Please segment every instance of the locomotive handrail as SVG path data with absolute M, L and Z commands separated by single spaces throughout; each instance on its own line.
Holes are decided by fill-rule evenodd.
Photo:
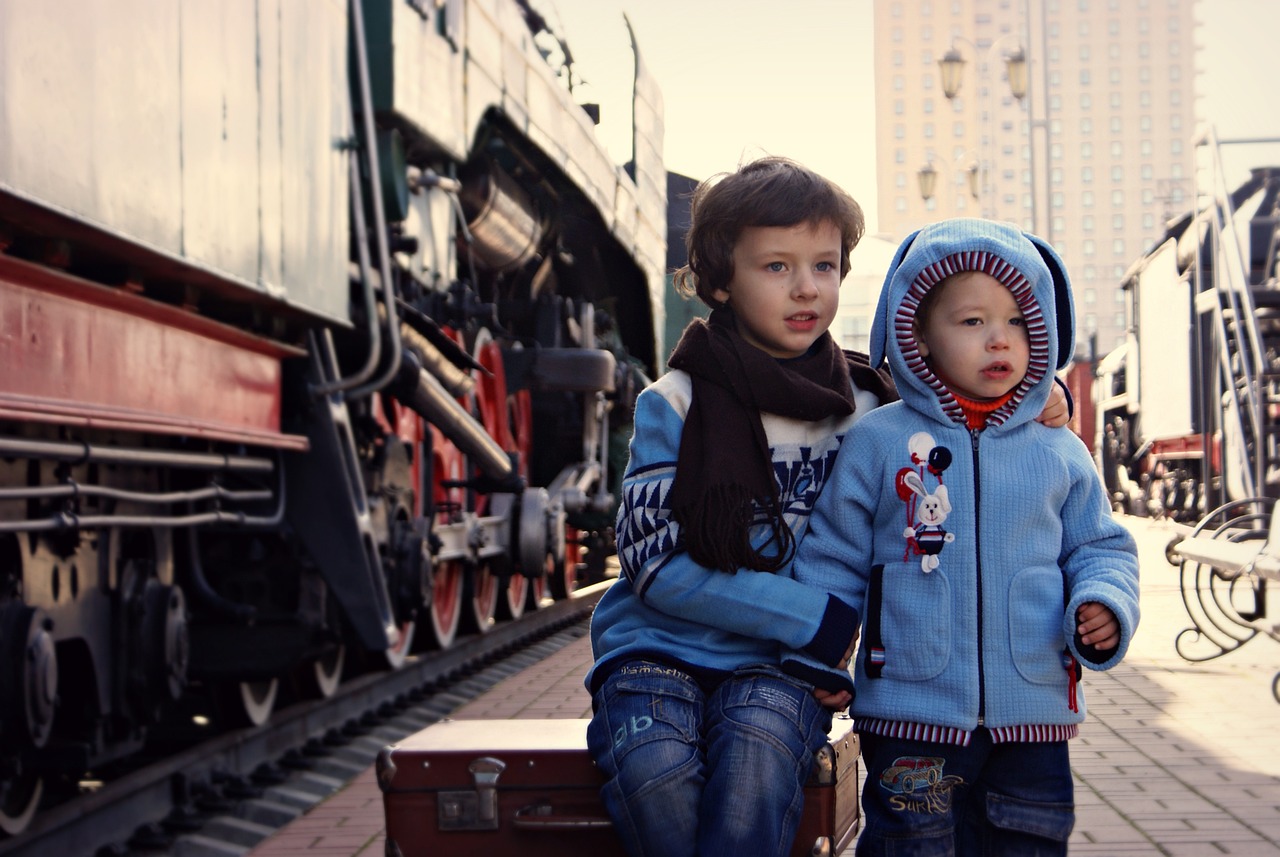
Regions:
M 355 66 L 360 97 L 360 118 L 364 132 L 363 153 L 367 161 L 379 270 L 383 286 L 389 349 L 390 355 L 387 367 L 374 381 L 368 381 L 381 359 L 381 339 L 377 311 L 370 312 L 370 326 L 376 329 L 371 335 L 370 350 L 364 367 L 353 376 L 337 379 L 312 389 L 315 396 L 339 392 L 348 400 L 357 399 L 382 389 L 394 379 L 400 368 L 401 346 L 396 308 L 395 285 L 391 275 L 390 256 L 381 187 L 376 134 L 373 117 L 373 101 L 371 93 L 362 4 L 361 0 L 350 0 L 349 7 L 356 58 Z M 367 248 L 363 245 L 367 238 L 363 215 L 363 199 L 360 193 L 358 172 L 353 169 L 352 176 L 353 191 L 352 210 L 356 223 L 355 239 L 361 260 L 362 276 L 369 270 Z
M 1256 449 L 1262 445 L 1262 402 L 1257 390 L 1258 380 L 1263 371 L 1261 335 L 1257 327 L 1254 303 L 1245 272 L 1243 254 L 1234 225 L 1235 210 L 1225 183 L 1220 144 L 1213 127 L 1208 125 L 1197 138 L 1196 145 L 1207 149 L 1210 158 L 1209 187 L 1202 202 L 1209 216 L 1209 231 L 1214 246 L 1222 251 L 1214 256 L 1226 264 L 1214 263 L 1212 290 L 1220 296 L 1215 302 L 1214 317 L 1217 329 L 1219 371 L 1228 390 L 1230 411 L 1237 424 L 1243 426 L 1241 395 L 1248 417 L 1249 435 Z M 1264 456 L 1256 454 L 1252 458 L 1252 467 L 1240 468 L 1245 496 L 1254 496 L 1263 478 Z M 1236 339 L 1247 354 L 1239 354 L 1239 361 L 1232 361 L 1228 341 L 1228 333 L 1221 302 L 1223 296 L 1230 302 Z M 1197 240 L 1195 276 L 1197 294 L 1204 292 L 1203 273 L 1204 241 Z

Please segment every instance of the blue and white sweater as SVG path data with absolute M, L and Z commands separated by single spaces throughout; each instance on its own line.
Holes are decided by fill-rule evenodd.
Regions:
M 1046 402 L 1055 367 L 1072 356 L 1072 299 L 1062 263 L 1048 245 L 1000 224 L 963 219 L 930 226 L 905 241 L 889 270 L 872 331 L 872 366 L 887 358 L 902 400 L 875 410 L 848 432 L 792 567 L 797 581 L 826 589 L 859 610 L 864 623 L 855 669 L 855 727 L 876 734 L 963 744 L 980 724 L 990 729 L 995 740 L 1056 740 L 1072 736 L 1086 713 L 1075 664 L 1106 670 L 1122 660 L 1139 621 L 1138 566 L 1132 536 L 1115 520 L 1089 452 L 1073 432 L 1046 428 L 1034 421 Z M 1031 348 L 1031 367 L 1009 402 L 990 416 L 984 429 L 971 432 L 957 403 L 918 353 L 912 330 L 915 310 L 925 292 L 952 272 L 982 270 L 1009 286 L 1023 311 Z M 1121 626 L 1121 644 L 1107 652 L 1082 649 L 1075 633 L 1077 609 L 1085 602 L 1099 602 L 1114 612 Z M 793 653 L 783 658 L 817 667 L 811 653 Z M 842 687 L 843 671 L 831 671 L 825 686 Z
M 671 517 L 669 496 L 692 389 L 690 375 L 674 369 L 646 388 L 637 399 L 629 461 L 624 478 L 616 535 L 621 577 L 598 602 L 590 626 L 595 663 L 585 682 L 593 692 L 610 672 L 624 661 L 639 659 L 660 661 L 710 679 L 748 665 L 778 664 L 782 649 L 804 650 L 823 662 L 836 663 L 848 647 L 857 619 L 850 608 L 824 591 L 798 584 L 784 571 L 773 573 L 743 570 L 730 574 L 700 566 L 684 550 L 679 524 Z M 786 522 L 799 542 L 803 537 L 812 507 L 828 476 L 842 437 L 853 423 L 878 404 L 875 395 L 855 388 L 854 414 L 809 422 L 762 413 Z M 753 544 L 762 545 L 769 531 L 758 509 Z

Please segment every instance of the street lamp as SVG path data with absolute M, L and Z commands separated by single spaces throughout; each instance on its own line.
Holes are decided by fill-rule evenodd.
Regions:
M 937 171 L 931 160 L 917 171 L 918 186 L 922 197 L 926 202 L 933 198 L 937 180 Z M 975 162 L 965 169 L 970 194 L 975 200 L 980 198 L 980 186 L 981 166 Z
M 955 46 L 955 42 L 965 42 L 976 52 L 980 51 L 977 45 L 961 37 L 954 37 L 953 44 L 938 61 L 942 91 L 948 100 L 953 100 L 960 91 L 966 59 Z M 1025 51 L 1019 46 L 1003 57 L 1012 93 L 1020 100 L 1027 92 L 1027 67 Z M 980 191 L 974 193 L 974 197 L 982 202 L 984 217 L 989 209 L 993 214 L 996 209 L 988 187 L 987 176 L 994 159 L 983 156 L 971 182 L 976 186 L 980 185 Z M 988 101 L 986 108 L 988 129 L 980 150 L 985 152 L 988 144 L 994 147 L 995 111 L 993 89 L 989 88 L 987 93 Z M 989 48 L 982 67 L 984 73 L 988 73 L 991 61 L 1003 41 L 1012 36 L 1007 36 L 997 40 Z
M 1029 65 L 1026 51 L 1019 45 L 1003 57 L 1011 94 L 1021 103 L 1025 99 L 1028 113 L 1029 137 L 1033 137 L 1035 128 L 1041 127 L 1045 129 L 1046 182 L 1047 178 L 1049 149 L 1047 120 L 1034 120 L 1029 93 Z M 965 58 L 953 45 L 938 61 L 943 92 L 949 100 L 957 95 L 961 85 Z M 1036 198 L 1036 162 L 1034 140 L 1029 138 L 1030 147 L 1029 169 L 1031 173 L 1030 196 L 1033 233 L 1039 231 L 1039 209 Z M 1047 210 L 1044 237 L 1052 241 L 1051 201 L 1046 199 Z M 992 130 L 989 142 L 994 147 L 994 96 L 989 92 L 990 104 L 988 121 Z M 990 48 L 983 69 L 988 68 L 1001 40 L 997 40 Z M 987 191 L 986 182 L 983 180 L 984 216 Z M 957 36 L 956 41 L 966 42 L 977 52 L 977 46 Z

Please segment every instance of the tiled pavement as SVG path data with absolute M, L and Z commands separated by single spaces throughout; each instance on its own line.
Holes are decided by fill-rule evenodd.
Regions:
M 1086 672 L 1085 683 L 1089 717 L 1071 751 L 1076 783 L 1077 821 L 1070 848 L 1073 855 L 1198 857 L 1202 855 L 1280 856 L 1280 705 L 1271 695 L 1271 681 L 1280 670 L 1280 644 L 1261 636 L 1221 659 L 1203 663 L 1187 663 L 1174 651 L 1174 638 L 1190 624 L 1179 592 L 1178 571 L 1164 560 L 1164 546 L 1175 533 L 1170 525 L 1130 519 L 1142 555 L 1142 625 L 1124 664 L 1107 673 Z M 383 855 L 381 798 L 370 768 L 342 790 L 251 850 L 253 857 Z M 581 637 L 451 712 L 453 718 L 537 718 L 586 716 L 590 704 L 580 680 L 590 660 L 588 643 Z

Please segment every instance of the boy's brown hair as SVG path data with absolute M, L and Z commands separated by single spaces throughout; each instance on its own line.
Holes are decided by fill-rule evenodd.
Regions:
M 696 296 L 713 310 L 722 305 L 712 294 L 727 287 L 733 278 L 733 250 L 745 227 L 789 227 L 801 224 L 831 223 L 841 231 L 841 280 L 850 271 L 850 253 L 863 236 L 865 225 L 861 207 L 848 193 L 835 184 L 788 158 L 772 156 L 746 163 L 735 172 L 718 174 L 701 182 L 692 194 L 690 216 L 691 224 L 685 238 L 688 263 L 674 273 L 675 288 L 685 296 Z

